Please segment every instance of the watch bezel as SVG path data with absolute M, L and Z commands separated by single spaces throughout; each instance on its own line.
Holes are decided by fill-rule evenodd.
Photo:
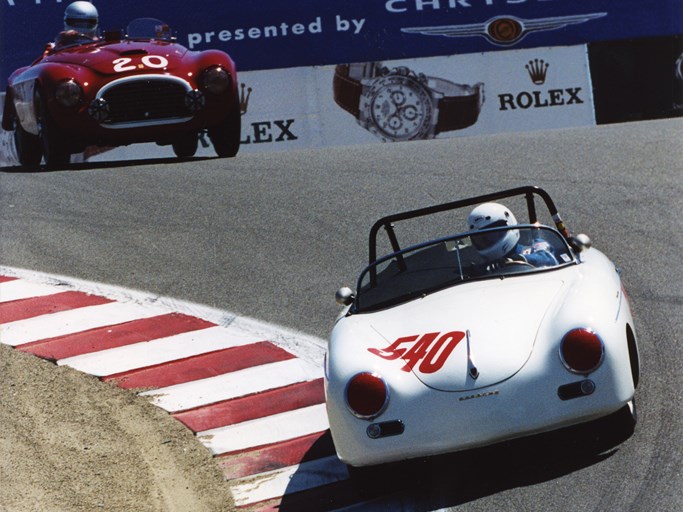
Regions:
M 365 128 L 383 141 L 390 142 L 424 139 L 433 137 L 436 123 L 433 95 L 428 87 L 412 74 L 398 72 L 394 71 L 385 75 L 375 78 L 361 97 L 359 106 L 360 114 L 359 121 Z M 423 116 L 418 128 L 406 136 L 398 136 L 388 132 L 379 126 L 373 111 L 373 106 L 379 94 L 392 85 L 401 85 L 409 88 L 420 98 L 424 107 L 419 115 Z

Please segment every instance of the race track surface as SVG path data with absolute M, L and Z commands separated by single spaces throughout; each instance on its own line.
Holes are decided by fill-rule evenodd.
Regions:
M 637 322 L 642 374 L 637 396 L 639 421 L 635 434 L 624 442 L 603 446 L 598 454 L 569 449 L 568 438 L 544 437 L 471 453 L 428 460 L 392 473 L 385 486 L 402 489 L 391 496 L 392 509 L 489 511 L 494 510 L 683 510 L 682 476 L 683 398 L 683 274 L 680 212 L 683 205 L 683 124 L 679 119 L 578 129 L 274 154 L 244 155 L 235 159 L 147 160 L 77 164 L 71 171 L 24 173 L 12 168 L 0 169 L 0 264 L 124 287 L 233 312 L 325 339 L 337 311 L 333 293 L 340 285 L 354 286 L 357 275 L 367 261 L 367 235 L 374 220 L 391 213 L 526 184 L 542 186 L 551 194 L 572 233 L 583 232 L 621 268 Z M 0 415 L 16 409 L 27 410 L 20 393 L 4 397 Z M 1 477 L 16 485 L 21 477 L 0 464 Z M 3 349 L 0 360 L 9 367 L 20 354 Z M 22 368 L 36 379 L 47 378 L 22 358 Z M 590 433 L 576 432 L 569 439 L 590 442 Z M 76 404 L 60 403 L 54 406 L 64 410 Z M 407 230 L 406 238 L 420 235 Z

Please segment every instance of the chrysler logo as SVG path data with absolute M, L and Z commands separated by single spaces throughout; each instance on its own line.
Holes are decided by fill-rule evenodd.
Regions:
M 500 46 L 511 46 L 522 40 L 529 32 L 556 30 L 571 25 L 584 23 L 607 15 L 606 12 L 587 14 L 532 19 L 523 19 L 508 15 L 495 17 L 481 23 L 424 27 L 412 27 L 402 28 L 401 32 L 426 35 L 449 37 L 461 37 L 484 36 L 490 43 Z

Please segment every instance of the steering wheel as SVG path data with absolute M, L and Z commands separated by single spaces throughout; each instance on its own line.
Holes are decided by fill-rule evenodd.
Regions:
M 506 258 L 502 265 L 506 266 L 519 265 L 528 267 L 533 268 L 535 269 L 536 267 L 530 263 L 525 260 L 515 260 L 510 258 Z

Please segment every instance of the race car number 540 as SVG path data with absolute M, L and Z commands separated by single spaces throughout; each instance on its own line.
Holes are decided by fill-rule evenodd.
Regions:
M 453 331 L 442 334 L 437 332 L 401 337 L 386 348 L 368 348 L 369 352 L 387 360 L 395 360 L 400 358 L 406 363 L 400 370 L 407 372 L 416 367 L 422 373 L 428 374 L 437 372 L 441 369 L 457 345 L 466 336 L 465 332 L 459 331 Z M 410 343 L 414 344 L 409 347 L 401 347 Z

